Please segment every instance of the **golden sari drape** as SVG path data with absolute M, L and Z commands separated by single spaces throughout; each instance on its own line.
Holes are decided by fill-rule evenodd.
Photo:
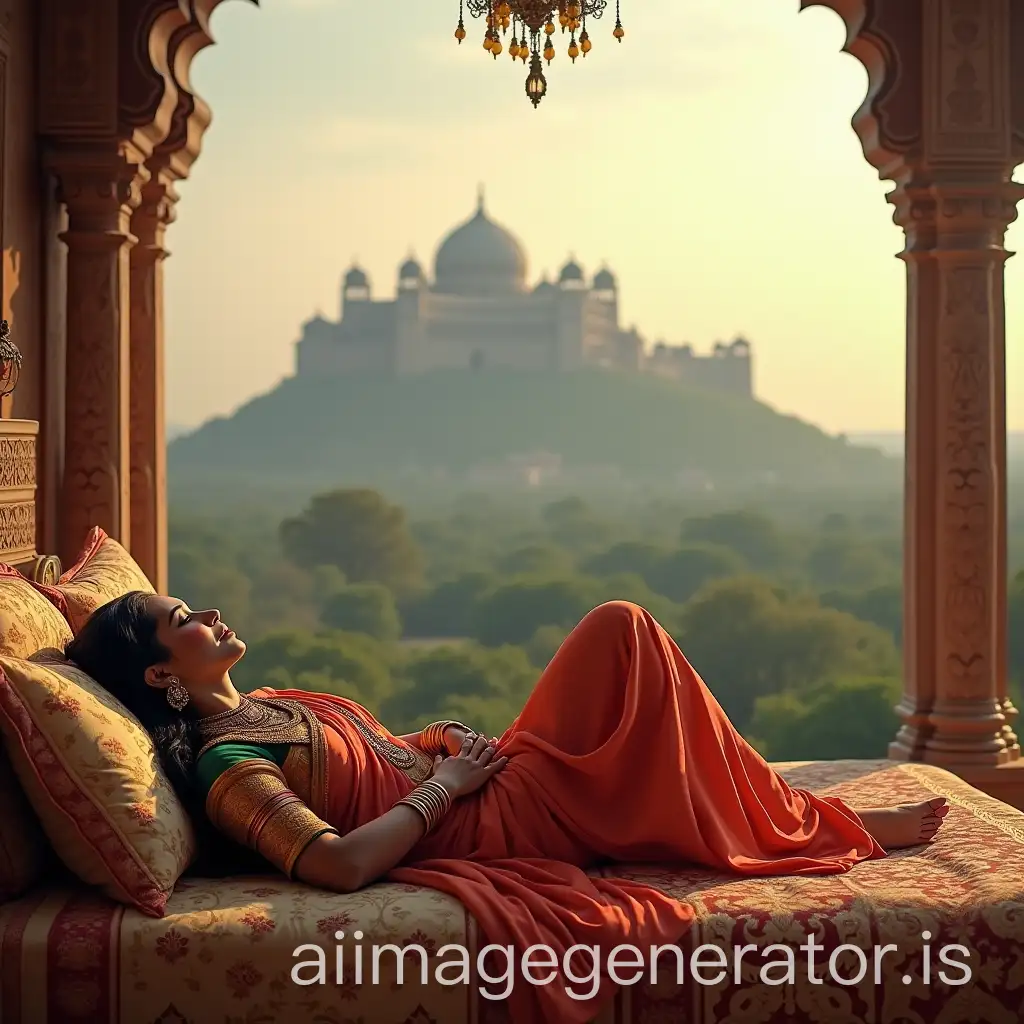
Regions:
M 518 957 L 531 945 L 545 944 L 559 958 L 576 943 L 599 948 L 604 956 L 621 942 L 643 949 L 676 941 L 692 919 L 688 907 L 654 889 L 624 880 L 589 877 L 583 869 L 600 862 L 687 862 L 749 875 L 824 874 L 847 871 L 859 861 L 885 854 L 841 800 L 820 798 L 787 785 L 736 730 L 671 638 L 644 609 L 617 601 L 595 609 L 573 631 L 548 666 L 518 718 L 500 738 L 499 749 L 510 762 L 484 789 L 458 801 L 436 830 L 421 841 L 388 879 L 440 889 L 463 902 L 491 944 L 514 946 Z M 259 693 L 302 700 L 324 726 L 328 750 L 326 807 L 315 811 L 342 833 L 380 816 L 414 786 L 407 776 L 374 752 L 355 726 L 336 710 L 344 705 L 390 736 L 362 707 L 338 697 L 267 689 Z M 592 1018 L 614 990 L 607 976 L 592 1000 L 570 998 L 560 978 L 540 987 L 518 978 L 508 1001 L 515 1024 L 579 1024 Z

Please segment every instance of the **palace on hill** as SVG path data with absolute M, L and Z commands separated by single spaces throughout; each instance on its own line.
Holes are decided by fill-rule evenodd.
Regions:
M 319 315 L 304 324 L 296 349 L 296 373 L 302 377 L 364 372 L 411 374 L 445 368 L 504 368 L 563 371 L 592 366 L 670 376 L 703 389 L 753 396 L 751 344 L 740 336 L 730 343 L 717 342 L 709 354 L 697 354 L 690 345 L 672 345 L 659 341 L 649 349 L 635 327 L 625 329 L 620 324 L 617 280 L 609 268 L 602 268 L 589 280 L 573 258 L 566 262 L 555 282 L 545 278 L 532 286 L 528 283 L 526 252 L 517 237 L 488 216 L 481 191 L 475 215 L 449 233 L 437 250 L 432 281 L 413 257 L 399 267 L 395 298 L 374 299 L 367 273 L 353 265 L 342 280 L 340 320 L 332 322 Z

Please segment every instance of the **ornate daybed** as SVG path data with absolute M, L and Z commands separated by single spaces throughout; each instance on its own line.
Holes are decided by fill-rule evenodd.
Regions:
M 681 944 L 686 953 L 705 943 L 732 945 L 804 944 L 810 934 L 826 949 L 816 955 L 821 974 L 833 947 L 849 942 L 867 951 L 891 942 L 899 952 L 883 960 L 882 984 L 875 984 L 872 970 L 859 986 L 813 985 L 800 973 L 796 985 L 769 986 L 748 981 L 708 986 L 666 978 L 660 985 L 626 987 L 601 1019 L 609 1024 L 757 1024 L 1018 1023 L 1024 1011 L 1024 814 L 982 794 L 939 768 L 883 762 L 819 762 L 784 766 L 789 781 L 864 803 L 945 795 L 953 806 L 945 830 L 933 846 L 866 863 L 840 877 L 742 880 L 686 869 L 632 871 L 693 904 L 698 919 Z M 332 932 L 361 930 L 377 942 L 418 943 L 429 949 L 455 942 L 476 950 L 483 940 L 459 904 L 440 893 L 387 883 L 346 897 L 318 891 L 269 875 L 213 881 L 187 877 L 176 885 L 163 918 L 152 918 L 68 881 L 41 883 L 23 897 L 0 907 L 0 1019 L 6 1024 L 213 1024 L 258 1024 L 299 1020 L 330 1024 L 489 1024 L 506 1019 L 502 1006 L 474 996 L 474 988 L 421 987 L 414 969 L 400 988 L 386 972 L 380 986 L 330 985 L 299 988 L 288 980 L 295 947 L 307 942 L 333 949 Z M 974 981 L 956 989 L 936 983 L 937 949 L 945 942 L 968 946 Z M 932 933 L 932 985 L 922 982 L 923 932 Z
M 491 1024 L 508 1019 L 505 1006 L 481 997 L 477 985 L 421 985 L 413 959 L 403 985 L 396 984 L 395 957 L 384 957 L 379 985 L 334 980 L 335 932 L 346 932 L 349 964 L 357 930 L 366 944 L 420 945 L 430 953 L 449 943 L 466 946 L 473 961 L 484 939 L 459 903 L 434 891 L 385 883 L 348 896 L 313 890 L 272 874 L 212 880 L 188 876 L 190 828 L 157 770 L 148 738 L 107 694 L 56 654 L 93 606 L 149 583 L 125 550 L 96 529 L 73 566 L 53 580 L 54 564 L 31 557 L 20 564 L 29 573 L 47 565 L 52 576 L 34 581 L 10 566 L 0 569 L 0 1016 L 2 1024 L 246 1024 L 303 1021 L 325 1024 Z M 937 768 L 881 761 L 800 763 L 782 766 L 791 783 L 867 805 L 945 796 L 953 809 L 934 844 L 864 863 L 842 876 L 749 880 L 682 868 L 614 870 L 648 880 L 693 906 L 696 920 L 679 945 L 685 957 L 706 943 L 728 952 L 747 945 L 738 976 L 704 986 L 688 975 L 679 986 L 670 961 L 658 983 L 626 986 L 599 1019 L 610 1024 L 885 1024 L 889 1022 L 1018 1024 L 1024 1013 L 1024 815 Z M 759 979 L 759 949 L 775 943 L 803 947 L 814 936 L 819 977 L 836 947 L 847 943 L 865 952 L 872 966 L 859 984 L 812 983 L 798 951 L 795 982 L 772 986 Z M 327 950 L 328 984 L 305 987 L 290 981 L 295 949 L 307 943 Z M 965 946 L 972 980 L 961 986 L 941 984 L 939 948 L 950 943 Z M 847 979 L 857 966 L 855 952 L 845 951 L 834 973 Z M 873 951 L 890 943 L 895 948 L 882 957 L 876 983 Z

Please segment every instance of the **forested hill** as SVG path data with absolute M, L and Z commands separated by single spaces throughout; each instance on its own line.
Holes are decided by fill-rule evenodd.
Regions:
M 335 484 L 355 480 L 462 475 L 520 457 L 548 453 L 560 457 L 562 474 L 609 470 L 623 479 L 671 485 L 704 473 L 717 485 L 763 479 L 803 487 L 884 486 L 899 483 L 900 463 L 875 450 L 853 446 L 805 422 L 780 414 L 760 402 L 692 390 L 666 378 L 592 370 L 558 374 L 498 371 L 440 371 L 405 377 L 358 375 L 329 378 L 290 378 L 228 417 L 214 420 L 170 444 L 169 463 L 173 480 L 194 479 L 205 475 L 258 476 L 263 482 L 318 479 Z

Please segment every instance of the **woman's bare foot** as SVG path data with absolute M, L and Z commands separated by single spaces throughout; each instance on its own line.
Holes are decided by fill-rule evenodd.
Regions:
M 856 810 L 865 828 L 884 849 L 889 850 L 926 843 L 934 837 L 949 809 L 945 798 L 937 797 L 924 802 L 891 807 Z

